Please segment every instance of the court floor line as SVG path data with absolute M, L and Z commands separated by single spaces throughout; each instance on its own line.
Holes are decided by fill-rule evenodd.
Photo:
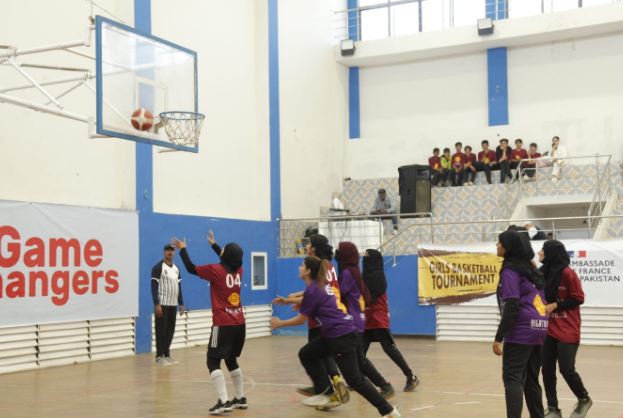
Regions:
M 442 391 L 438 390 L 426 390 L 419 389 L 415 392 L 433 393 L 456 395 L 479 396 L 488 397 L 504 398 L 504 394 L 485 393 L 475 392 Z M 249 383 L 253 386 L 269 386 L 292 387 L 302 387 L 308 385 L 305 383 L 289 383 L 267 382 L 256 382 L 249 377 L 245 377 L 251 381 Z M 181 383 L 185 382 L 192 383 L 212 383 L 212 380 L 206 379 L 191 379 L 187 380 L 183 379 L 164 379 L 156 381 L 163 382 Z M 598 403 L 619 405 L 623 405 L 623 401 L 601 400 L 593 399 L 593 403 Z M 575 401 L 578 399 L 572 398 L 559 398 L 559 400 L 570 401 Z

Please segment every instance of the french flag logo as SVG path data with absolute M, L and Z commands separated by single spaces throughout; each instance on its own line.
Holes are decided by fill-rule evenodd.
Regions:
M 587 257 L 587 253 L 586 250 L 581 250 L 577 251 L 568 251 L 568 256 L 571 258 L 577 257 L 578 258 L 585 258 Z

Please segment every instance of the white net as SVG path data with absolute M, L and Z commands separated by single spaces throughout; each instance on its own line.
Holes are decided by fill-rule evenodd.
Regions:
M 200 113 L 176 111 L 162 112 L 159 116 L 169 140 L 176 145 L 195 147 L 197 146 L 199 137 L 203 123 L 205 119 L 205 115 Z

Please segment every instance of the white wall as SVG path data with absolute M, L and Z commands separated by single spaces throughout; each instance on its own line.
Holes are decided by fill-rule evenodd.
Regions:
M 623 67 L 623 33 L 606 36 L 521 48 L 513 48 L 508 54 L 510 123 L 508 130 L 514 136 L 521 136 L 525 139 L 547 145 L 553 135 L 559 135 L 570 155 L 591 155 L 595 153 L 612 153 L 618 158 L 623 157 L 623 85 L 621 78 Z
M 154 210 L 160 212 L 259 220 L 270 220 L 270 187 L 268 117 L 267 1 L 231 0 L 197 0 L 180 2 L 153 0 L 152 5 L 152 33 L 197 51 L 199 72 L 199 111 L 207 115 L 201 136 L 198 155 L 182 152 L 154 154 Z
M 509 109 L 510 125 L 488 128 L 486 55 L 482 53 L 403 64 L 361 69 L 360 79 L 362 139 L 347 142 L 347 175 L 356 178 L 397 176 L 397 166 L 412 163 L 425 163 L 433 147 L 452 146 L 457 139 L 478 149 L 482 138 L 497 142 L 500 137 L 523 138 L 525 142 L 536 142 L 545 150 L 553 135 L 559 135 L 571 155 L 613 153 L 618 160 L 623 156 L 623 85 L 619 79 L 623 65 L 623 33 L 548 44 L 508 48 Z
M 347 69 L 336 63 L 333 46 L 333 3 L 328 1 L 288 0 L 279 2 L 279 35 L 280 77 L 282 205 L 284 217 L 318 217 L 320 206 L 330 206 L 332 192 L 341 190 L 342 179 L 344 175 L 344 150 L 347 133 Z
M 397 177 L 397 167 L 404 164 L 425 163 L 434 146 L 453 148 L 453 144 L 458 140 L 475 145 L 488 134 L 487 119 L 487 98 L 486 55 L 478 54 L 405 64 L 360 69 L 361 139 L 347 140 L 347 175 L 353 178 Z
M 2 171 L 0 178 L 0 199 L 57 203 L 100 207 L 133 209 L 135 205 L 134 143 L 116 139 L 88 139 L 86 124 L 0 103 L 0 164 Z M 0 44 L 26 48 L 84 39 L 89 13 L 88 4 L 83 0 L 65 0 L 61 2 L 45 2 L 34 0 L 3 2 L 0 29 Z M 24 56 L 18 60 L 23 63 L 43 63 L 94 68 L 94 62 L 65 53 L 49 53 L 44 56 Z M 83 88 L 65 97 L 66 110 L 95 115 L 95 99 L 92 93 Z M 100 4 L 128 23 L 133 23 L 133 3 L 122 0 L 100 0 Z M 24 84 L 25 80 L 10 67 L 3 65 L 0 69 L 0 87 Z M 69 76 L 68 72 L 33 70 L 28 70 L 39 81 Z M 18 97 L 32 99 L 43 103 L 47 100 L 37 91 L 14 93 Z M 58 94 L 69 85 L 50 89 Z

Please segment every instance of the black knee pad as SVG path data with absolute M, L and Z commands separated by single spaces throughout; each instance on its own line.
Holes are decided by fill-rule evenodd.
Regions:
M 239 366 L 237 362 L 237 358 L 235 357 L 231 357 L 226 359 L 225 358 L 225 363 L 229 371 L 231 371 L 235 370 L 239 368 Z
M 209 370 L 210 374 L 211 373 L 216 370 L 220 369 L 221 358 L 207 357 L 207 366 Z

